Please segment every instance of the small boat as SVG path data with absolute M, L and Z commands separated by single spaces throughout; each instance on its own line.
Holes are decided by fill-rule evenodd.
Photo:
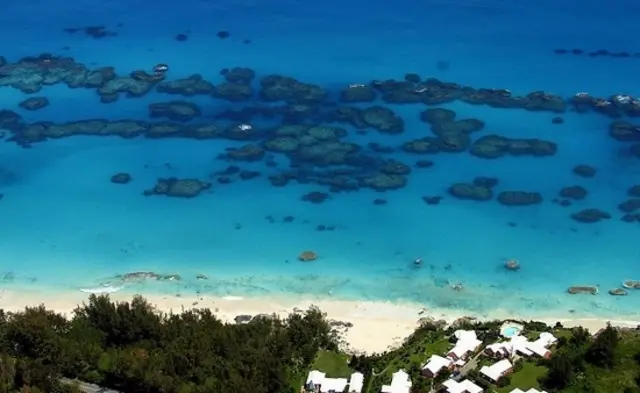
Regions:
M 457 283 L 452 285 L 452 289 L 455 291 L 461 291 L 463 289 L 463 285 L 461 283 Z
M 421 259 L 423 258 L 417 258 L 413 261 L 414 265 L 422 265 L 423 260 Z

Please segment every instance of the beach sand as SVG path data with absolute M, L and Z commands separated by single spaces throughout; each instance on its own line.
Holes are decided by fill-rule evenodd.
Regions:
M 583 326 L 593 333 L 603 328 L 609 323 L 615 326 L 626 327 L 636 327 L 640 322 L 620 320 L 609 321 L 595 318 L 541 317 L 537 318 L 525 315 L 517 316 L 497 310 L 489 315 L 478 316 L 450 309 L 428 309 L 419 304 L 363 301 L 355 301 L 284 297 L 264 297 L 246 298 L 233 296 L 219 297 L 181 297 L 151 294 L 143 296 L 160 311 L 177 313 L 192 308 L 211 308 L 222 321 L 234 323 L 234 318 L 239 315 L 275 314 L 284 317 L 299 310 L 306 310 L 312 305 L 320 308 L 329 319 L 352 324 L 350 328 L 339 328 L 342 335 L 344 349 L 354 353 L 368 353 L 381 352 L 398 346 L 414 331 L 422 318 L 430 318 L 452 322 L 461 317 L 475 317 L 480 320 L 504 319 L 535 320 L 543 321 L 552 326 L 559 321 L 566 327 Z M 3 291 L 0 297 L 0 308 L 9 311 L 19 311 L 29 306 L 35 306 L 43 304 L 48 308 L 69 316 L 77 306 L 88 299 L 89 294 L 80 292 L 59 293 L 54 296 L 50 294 L 25 291 Z M 113 293 L 109 295 L 113 301 L 130 301 L 133 295 L 129 293 Z

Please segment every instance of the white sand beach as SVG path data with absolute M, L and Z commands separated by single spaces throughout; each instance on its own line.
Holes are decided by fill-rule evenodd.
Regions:
M 267 297 L 245 298 L 238 296 L 212 297 L 180 297 L 165 295 L 143 295 L 161 311 L 177 313 L 190 308 L 211 308 L 222 321 L 234 323 L 234 318 L 239 315 L 276 314 L 283 317 L 297 310 L 304 310 L 313 304 L 323 310 L 329 319 L 352 324 L 349 329 L 342 329 L 345 348 L 356 353 L 371 353 L 384 351 L 401 344 L 404 339 L 414 331 L 421 318 L 431 318 L 451 322 L 463 316 L 476 317 L 480 320 L 497 319 L 506 319 L 539 320 L 552 325 L 559 321 L 566 327 L 582 326 L 594 333 L 605 327 L 607 323 L 622 327 L 633 327 L 640 325 L 640 321 L 614 320 L 610 321 L 596 318 L 573 319 L 565 317 L 548 317 L 540 318 L 524 315 L 518 316 L 497 310 L 489 315 L 478 316 L 449 309 L 428 309 L 419 304 L 364 301 L 351 301 L 295 298 L 289 297 Z M 0 308 L 9 311 L 19 311 L 25 307 L 43 304 L 48 308 L 70 316 L 77 305 L 87 300 L 90 294 L 80 292 L 58 293 L 54 294 L 25 291 L 3 291 L 0 295 Z M 111 300 L 119 301 L 129 301 L 132 297 L 131 293 L 110 293 Z

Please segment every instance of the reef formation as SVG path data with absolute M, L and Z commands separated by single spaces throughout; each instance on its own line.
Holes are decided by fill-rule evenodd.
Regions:
M 147 70 L 143 69 L 122 73 L 110 66 L 92 68 L 71 58 L 46 53 L 11 62 L 0 56 L 0 87 L 14 88 L 33 96 L 19 103 L 20 108 L 27 111 L 39 110 L 56 103 L 44 95 L 47 86 L 61 84 L 73 89 L 93 90 L 100 102 L 107 104 L 126 98 L 135 98 L 152 94 L 169 97 L 149 104 L 147 119 L 89 119 L 59 123 L 45 121 L 27 122 L 16 110 L 0 110 L 0 128 L 8 131 L 8 140 L 26 148 L 51 139 L 68 138 L 76 135 L 130 138 L 186 138 L 199 140 L 224 139 L 241 143 L 239 147 L 230 147 L 217 158 L 232 163 L 225 171 L 211 174 L 209 179 L 161 178 L 142 194 L 189 198 L 200 195 L 215 183 L 222 185 L 262 178 L 263 172 L 239 167 L 244 163 L 264 162 L 267 173 L 264 177 L 273 187 L 283 187 L 293 182 L 315 184 L 324 188 L 301 196 L 303 201 L 315 204 L 329 202 L 334 193 L 355 191 L 364 188 L 380 191 L 390 191 L 406 187 L 415 169 L 428 169 L 435 164 L 430 158 L 442 154 L 464 154 L 485 160 L 527 156 L 542 158 L 556 155 L 559 148 L 554 141 L 535 138 L 513 138 L 484 131 L 488 127 L 482 119 L 460 117 L 455 111 L 437 106 L 456 101 L 499 108 L 554 113 L 553 124 L 563 124 L 562 114 L 569 111 L 595 113 L 612 118 L 608 133 L 632 155 L 640 158 L 640 126 L 628 119 L 640 116 L 640 101 L 624 93 L 598 98 L 583 91 L 567 98 L 540 90 L 516 96 L 509 89 L 472 87 L 409 73 L 400 79 L 377 80 L 344 86 L 337 91 L 282 75 L 260 75 L 248 67 L 234 67 L 220 70 L 220 81 L 210 81 L 197 74 L 177 79 L 169 79 L 169 65 L 161 64 Z M 498 179 L 487 177 L 468 180 L 453 180 L 444 187 L 449 197 L 478 202 L 493 201 L 512 208 L 540 205 L 546 198 L 536 190 L 502 189 Z M 426 106 L 418 118 L 424 125 L 423 136 L 406 139 L 405 120 L 392 108 L 403 104 Z M 620 220 L 627 223 L 640 222 L 640 192 L 630 185 L 629 198 L 619 202 Z M 588 188 L 578 184 L 564 186 L 552 202 L 568 208 L 576 201 L 588 200 Z M 567 215 L 576 222 L 594 223 L 612 218 L 609 207 L 585 207 Z M 196 96 L 225 101 L 236 106 L 206 116 L 207 109 L 189 99 Z M 363 145 L 354 142 L 353 134 L 365 134 L 371 131 L 396 138 L 398 142 L 388 145 L 371 142 Z M 589 179 L 597 176 L 597 169 L 587 164 L 578 164 L 571 170 L 578 178 Z M 100 37 L 112 34 L 103 27 L 72 28 L 69 33 L 80 31 Z M 110 178 L 114 184 L 128 184 L 133 176 L 123 172 Z M 414 163 L 391 157 L 397 150 L 416 157 Z M 426 205 L 438 205 L 444 196 L 421 196 Z M 276 157 L 287 157 L 289 168 L 280 168 Z M 375 198 L 373 203 L 378 206 L 387 205 L 387 199 Z M 175 39 L 183 43 L 189 37 L 181 32 Z

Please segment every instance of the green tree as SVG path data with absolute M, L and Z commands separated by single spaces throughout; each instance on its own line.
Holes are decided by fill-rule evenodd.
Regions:
M 598 367 L 609 368 L 613 367 L 615 363 L 615 351 L 620 340 L 618 331 L 609 324 L 605 329 L 599 333 L 593 342 L 589 346 L 585 354 L 585 360 L 590 363 Z
M 561 353 L 557 353 L 552 356 L 548 363 L 548 372 L 541 382 L 547 388 L 551 390 L 560 390 L 570 385 L 573 381 L 575 377 L 574 369 L 569 358 L 565 355 Z

